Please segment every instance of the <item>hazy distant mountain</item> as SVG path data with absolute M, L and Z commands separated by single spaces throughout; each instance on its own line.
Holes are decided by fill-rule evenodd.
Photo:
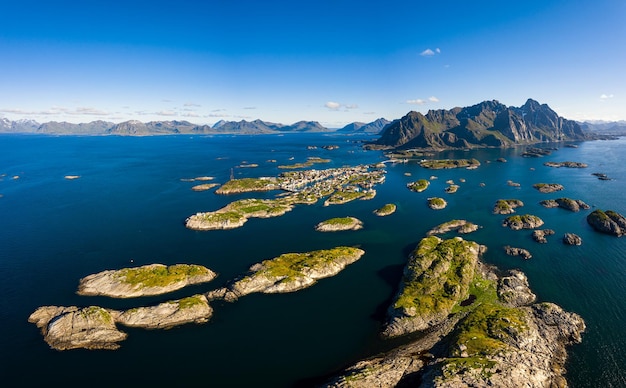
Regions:
M 42 134 L 80 134 L 84 135 L 93 134 L 103 134 L 109 128 L 115 124 L 103 121 L 96 121 L 88 123 L 82 123 L 78 124 L 63 122 L 58 122 L 52 121 L 40 125 L 34 132 Z
M 198 125 L 185 121 L 158 121 L 144 122 L 132 120 L 116 124 L 111 122 L 99 121 L 78 124 L 54 121 L 41 124 L 31 120 L 11 121 L 5 118 L 0 118 L 0 133 L 28 133 L 51 134 L 110 135 L 141 136 L 165 134 L 253 134 L 291 132 L 324 132 L 329 130 L 315 121 L 301 121 L 290 125 L 286 125 L 255 120 L 250 122 L 244 120 L 237 122 L 219 121 L 212 126 L 206 125 Z
M 545 104 L 540 104 L 534 100 L 530 99 L 520 108 L 506 106 L 496 101 L 486 101 L 473 106 L 448 110 L 431 110 L 425 115 L 413 111 L 387 126 L 375 144 L 381 146 L 408 148 L 432 148 L 436 149 L 451 148 L 486 147 L 486 146 L 503 147 L 518 144 L 529 144 L 546 141 L 581 140 L 590 139 L 577 122 L 562 118 Z
M 618 136 L 626 136 L 626 121 L 622 120 L 623 121 L 616 121 L 612 122 L 608 121 L 588 121 L 579 123 L 583 129 L 583 130 L 599 134 Z
M 377 134 L 381 132 L 383 128 L 391 122 L 383 118 L 380 118 L 370 123 L 354 122 L 349 124 L 338 130 L 338 132 L 353 132 L 368 133 Z
M 5 118 L 0 118 L 0 132 L 7 133 L 18 133 L 35 132 L 40 125 L 39 123 L 33 120 L 23 120 L 11 121 Z

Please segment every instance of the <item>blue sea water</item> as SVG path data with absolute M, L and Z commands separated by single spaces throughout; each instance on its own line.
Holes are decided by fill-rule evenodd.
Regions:
M 382 152 L 362 150 L 359 137 L 319 134 L 249 136 L 67 137 L 0 135 L 0 377 L 2 386 L 37 386 L 88 381 L 90 385 L 151 385 L 237 387 L 249 386 L 272 387 L 306 385 L 357 360 L 385 350 L 389 345 L 379 337 L 383 314 L 397 286 L 408 253 L 430 228 L 447 220 L 464 218 L 483 227 L 467 237 L 489 247 L 483 261 L 505 269 L 523 269 L 540 301 L 550 301 L 582 316 L 588 325 L 581 344 L 570 347 L 567 378 L 571 387 L 622 387 L 626 385 L 626 239 L 595 233 L 584 220 L 591 209 L 577 213 L 540 207 L 539 200 L 564 196 L 582 200 L 594 207 L 626 213 L 624 194 L 626 187 L 626 139 L 577 143 L 579 148 L 561 148 L 542 158 L 522 158 L 523 148 L 444 152 L 436 157 L 477 158 L 483 164 L 477 170 L 426 170 L 413 163 L 388 165 L 386 182 L 378 187 L 375 199 L 334 206 L 300 205 L 280 218 L 250 220 L 241 229 L 200 232 L 185 229 L 184 218 L 197 212 L 215 210 L 236 199 L 247 197 L 272 198 L 276 192 L 225 196 L 190 190 L 195 183 L 180 179 L 215 175 L 215 182 L 226 182 L 232 172 L 237 177 L 275 176 L 281 172 L 276 166 L 304 161 L 311 155 L 333 160 L 317 169 L 384 161 Z M 93 305 L 121 309 L 152 304 L 216 288 L 246 271 L 251 264 L 286 253 L 328 248 L 340 245 L 361 246 L 367 254 L 335 277 L 322 280 L 312 287 L 292 294 L 247 296 L 234 303 L 216 303 L 210 323 L 165 330 L 122 329 L 130 335 L 117 351 L 54 351 L 47 346 L 37 328 L 26 320 L 37 307 L 45 305 Z M 220 273 L 214 282 L 184 289 L 167 296 L 123 300 L 75 295 L 79 279 L 93 272 L 154 263 L 200 263 Z M 557 233 L 544 244 L 534 243 L 528 231 L 512 231 L 500 225 L 504 216 L 490 214 L 495 200 L 514 197 L 526 203 L 517 212 L 535 214 Z M 364 230 L 338 233 L 315 233 L 313 226 L 326 218 L 349 215 L 362 219 Z M 405 188 L 407 182 L 436 175 L 427 191 L 415 194 Z M 503 245 L 527 248 L 534 256 L 528 261 L 504 255 Z M 543 162 L 569 160 L 588 163 L 587 169 L 548 168 Z M 562 183 L 565 191 L 544 195 L 531 187 L 537 182 Z M 427 207 L 426 198 L 439 195 L 448 201 L 448 208 L 436 212 Z M 396 203 L 399 211 L 388 217 L 376 217 L 371 212 L 386 203 Z M 565 232 L 577 233 L 583 240 L 583 246 L 564 246 L 560 240 Z M 444 193 L 447 179 L 461 186 L 456 194 Z M 614 180 L 600 181 L 590 173 L 603 172 Z M 258 168 L 240 168 L 241 163 L 257 163 Z M 340 146 L 335 151 L 320 148 L 331 144 Z M 521 184 L 520 188 L 506 185 L 507 179 Z M 65 175 L 81 175 L 77 180 L 65 180 Z M 504 156 L 508 163 L 494 162 Z

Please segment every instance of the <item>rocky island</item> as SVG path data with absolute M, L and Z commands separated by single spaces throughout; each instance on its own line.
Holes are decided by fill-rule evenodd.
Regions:
M 152 264 L 145 266 L 115 270 L 108 270 L 93 274 L 80 279 L 77 294 L 82 295 L 102 295 L 117 298 L 129 298 L 162 294 L 174 291 L 189 285 L 204 283 L 213 280 L 217 275 L 209 269 L 199 265 L 179 264 L 168 266 L 161 264 Z
M 475 224 L 465 220 L 452 220 L 441 224 L 433 228 L 427 232 L 426 236 L 431 236 L 440 234 L 444 234 L 454 230 L 461 234 L 466 234 L 471 233 L 478 230 L 479 226 Z
M 571 233 L 565 233 L 563 237 L 563 243 L 566 245 L 582 245 L 582 238 L 579 236 L 575 234 Z
M 589 225 L 598 232 L 609 234 L 620 237 L 626 233 L 626 217 L 625 217 L 619 213 L 610 210 L 604 211 L 597 209 L 588 215 L 586 219 Z
M 265 293 L 284 293 L 291 292 L 306 288 L 316 283 L 320 279 L 336 275 L 348 265 L 360 259 L 365 252 L 359 248 L 349 247 L 337 247 L 332 249 L 314 251 L 302 253 L 287 253 L 251 266 L 248 274 L 233 282 L 227 287 L 212 291 L 207 294 L 208 300 L 221 299 L 232 302 L 245 295 L 258 292 Z
M 394 204 L 385 204 L 384 206 L 378 209 L 374 210 L 374 214 L 380 217 L 386 216 L 395 213 L 397 206 Z
M 517 270 L 498 276 L 495 269 L 484 265 L 478 257 L 485 249 L 476 243 L 459 239 L 446 240 L 430 237 L 421 241 L 409 258 L 399 291 L 389 309 L 389 319 L 383 335 L 398 336 L 418 331 L 420 335 L 407 343 L 388 352 L 356 363 L 323 385 L 329 387 L 380 387 L 417 386 L 440 387 L 493 386 L 510 388 L 523 386 L 534 387 L 565 387 L 567 383 L 564 377 L 567 345 L 581 342 L 581 335 L 586 325 L 580 316 L 570 313 L 551 303 L 534 303 L 536 298 L 529 288 L 526 276 Z
M 533 185 L 534 188 L 543 193 L 550 193 L 563 190 L 564 188 L 562 185 L 554 183 L 549 183 L 551 184 L 545 183 L 538 183 Z
M 553 200 L 544 200 L 539 203 L 546 208 L 552 208 L 559 207 L 573 212 L 577 212 L 581 209 L 585 209 L 585 210 L 591 207 L 581 200 L 576 200 L 568 198 L 558 198 Z
M 326 232 L 342 231 L 351 230 L 358 230 L 363 228 L 363 223 L 359 219 L 352 217 L 343 217 L 341 218 L 334 218 L 318 223 L 315 227 L 315 231 Z
M 507 227 L 514 230 L 529 229 L 534 229 L 543 225 L 544 224 L 543 220 L 536 216 L 528 214 L 524 215 L 520 215 L 510 216 L 503 221 L 502 226 Z
M 431 183 L 427 180 L 425 179 L 421 179 L 416 181 L 408 183 L 407 184 L 407 188 L 412 191 L 417 192 L 422 192 L 426 190 L 430 184 Z
M 420 162 L 420 166 L 425 168 L 432 169 L 442 169 L 463 168 L 472 169 L 476 168 L 480 166 L 480 162 L 476 159 L 441 159 L 439 160 L 423 160 Z
M 220 185 L 217 183 L 206 183 L 204 184 L 196 185 L 191 188 L 192 191 L 206 191 L 218 186 Z
M 115 324 L 150 329 L 165 329 L 189 323 L 206 323 L 213 313 L 204 295 L 195 295 L 182 299 L 165 302 L 155 306 L 134 308 L 124 311 L 120 311 L 94 306 L 80 308 L 75 306 L 66 307 L 58 306 L 44 306 L 39 308 L 31 314 L 28 320 L 40 329 L 46 342 L 53 348 L 57 350 L 66 350 L 80 348 L 113 350 L 119 348 L 119 343 L 127 338 L 127 334 L 119 330 Z
M 520 256 L 524 259 L 527 260 L 531 258 L 532 258 L 532 254 L 527 250 L 522 248 L 514 247 L 512 247 L 508 245 L 506 245 L 505 247 L 504 245 L 504 250 L 507 255 L 514 256 Z
M 544 229 L 542 230 L 535 230 L 532 232 L 532 236 L 533 240 L 539 243 L 547 243 L 546 235 L 547 236 L 556 234 L 555 233 L 555 231 L 551 229 Z
M 588 166 L 587 164 L 579 162 L 566 161 L 564 162 L 545 162 L 544 165 L 550 167 L 554 167 L 558 168 L 562 167 L 573 168 L 587 168 Z
M 515 213 L 515 208 L 524 206 L 524 204 L 521 200 L 515 199 L 499 199 L 495 204 L 492 213 L 495 214 L 510 214 Z
M 447 206 L 447 202 L 442 198 L 438 197 L 432 197 L 427 199 L 429 208 L 433 209 L 434 210 L 439 210 L 443 209 Z

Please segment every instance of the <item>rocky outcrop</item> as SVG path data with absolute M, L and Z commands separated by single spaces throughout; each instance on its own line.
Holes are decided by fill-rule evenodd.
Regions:
M 207 299 L 204 295 L 194 295 L 183 299 L 164 302 L 155 306 L 134 308 L 120 313 L 113 313 L 116 322 L 129 327 L 137 327 L 151 329 L 162 329 L 169 328 L 189 323 L 194 323 L 198 324 L 207 322 L 212 315 L 212 309 L 209 305 Z
M 394 337 L 435 327 L 444 322 L 454 306 L 467 298 L 469 287 L 474 276 L 479 253 L 481 249 L 480 245 L 474 242 L 464 240 L 458 237 L 447 240 L 443 240 L 435 236 L 430 236 L 422 240 L 410 256 L 409 261 L 405 268 L 400 288 L 388 311 L 388 320 L 382 335 L 386 337 Z
M 233 202 L 218 210 L 211 212 L 200 212 L 188 217 L 185 221 L 185 225 L 188 229 L 205 231 L 208 230 L 231 229 L 240 227 L 247 222 L 249 218 L 268 218 L 281 216 L 293 209 L 294 205 L 283 198 L 274 200 L 270 199 L 244 199 Z
M 315 231 L 326 232 L 330 232 L 352 230 L 358 230 L 363 228 L 363 222 L 357 218 L 351 217 L 346 217 L 344 218 L 335 218 L 320 222 L 315 227 Z
M 577 212 L 581 209 L 585 209 L 585 210 L 591 207 L 581 200 L 576 200 L 568 198 L 559 198 L 552 200 L 544 200 L 540 202 L 541 205 L 547 208 L 561 207 L 562 208 L 570 211 Z
M 510 214 L 515 213 L 515 208 L 524 206 L 524 204 L 521 200 L 515 199 L 499 199 L 495 204 L 493 210 L 493 214 Z
M 535 230 L 532 232 L 532 236 L 533 240 L 539 243 L 547 243 L 546 235 L 547 236 L 556 234 L 555 233 L 555 231 L 551 229 L 544 229 L 542 230 Z
M 554 167 L 558 168 L 562 167 L 573 168 L 587 168 L 588 166 L 587 164 L 579 162 L 566 161 L 564 162 L 545 162 L 544 165 L 550 167 Z
M 518 270 L 510 270 L 508 276 L 501 276 L 497 282 L 497 291 L 500 302 L 511 307 L 517 307 L 531 304 L 536 301 L 536 295 L 530 290 L 528 280 L 525 274 Z
M 582 238 L 579 236 L 575 234 L 571 233 L 566 233 L 563 237 L 563 243 L 567 245 L 582 245 Z
M 360 249 L 352 247 L 338 247 L 327 250 L 321 250 L 302 253 L 287 253 L 251 266 L 247 275 L 233 282 L 227 287 L 212 291 L 206 294 L 209 300 L 220 299 L 232 302 L 245 295 L 258 292 L 265 293 L 284 293 L 291 292 L 306 288 L 316 283 L 320 279 L 336 275 L 348 265 L 360 259 L 365 252 Z
M 80 279 L 77 294 L 82 295 L 103 295 L 118 298 L 128 298 L 153 295 L 158 295 L 174 291 L 189 285 L 204 283 L 213 280 L 217 275 L 212 271 L 205 267 L 197 265 L 179 264 L 168 266 L 161 264 L 152 264 L 145 266 L 115 270 L 108 270 L 93 274 Z
M 530 214 L 520 215 L 522 216 L 517 215 L 508 217 L 503 221 L 502 226 L 510 228 L 514 230 L 529 229 L 533 229 L 541 226 L 545 223 L 538 217 Z
M 586 219 L 589 225 L 598 232 L 614 235 L 620 237 L 626 233 L 626 218 L 619 213 L 610 210 L 604 211 L 597 209 L 588 215 Z
M 437 387 L 561 387 L 568 386 L 565 379 L 566 345 L 581 342 L 581 334 L 585 329 L 585 324 L 580 316 L 565 311 L 557 305 L 550 303 L 533 304 L 536 298 L 529 288 L 526 276 L 518 271 L 510 271 L 508 275 L 497 277 L 495 268 L 490 268 L 477 261 L 474 266 L 472 287 L 473 291 L 466 293 L 467 299 L 460 298 L 455 311 L 437 324 L 429 326 L 415 339 L 384 354 L 358 362 L 324 385 L 328 387 L 393 387 L 404 386 Z M 432 275 L 418 277 L 418 281 L 432 283 Z M 432 296 L 438 295 L 435 287 L 427 286 Z
M 533 185 L 534 188 L 543 193 L 551 193 L 556 191 L 560 191 L 564 189 L 562 185 L 554 183 L 538 183 Z
M 427 236 L 431 236 L 435 235 L 444 234 L 454 230 L 461 234 L 466 234 L 471 233 L 478 230 L 479 226 L 470 222 L 466 220 L 453 220 L 441 224 L 433 228 L 426 233 Z
M 29 316 L 28 321 L 35 324 L 41 331 L 47 344 L 57 350 L 66 350 L 79 348 L 94 349 L 119 349 L 119 343 L 127 338 L 127 334 L 118 330 L 116 326 L 112 315 L 108 310 L 95 306 L 82 308 L 74 307 L 45 306 L 39 308 Z
M 532 254 L 527 250 L 522 248 L 514 247 L 512 247 L 508 245 L 507 244 L 504 248 L 506 254 L 512 256 L 520 256 L 524 259 L 527 260 L 531 258 L 532 258 Z

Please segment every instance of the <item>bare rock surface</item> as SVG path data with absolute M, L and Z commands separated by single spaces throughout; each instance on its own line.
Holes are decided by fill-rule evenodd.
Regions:
M 123 325 L 131 327 L 138 327 L 152 329 L 158 329 L 169 328 L 189 323 L 204 323 L 208 321 L 212 314 L 212 309 L 209 305 L 207 299 L 204 295 L 194 295 L 183 299 L 164 302 L 155 306 L 134 308 L 115 315 L 115 321 Z
M 117 343 L 126 339 L 127 334 L 118 330 L 115 324 L 112 314 L 106 309 L 95 306 L 80 308 L 73 306 L 69 307 L 53 306 L 45 306 L 39 308 L 29 316 L 28 321 L 35 324 L 42 332 L 45 342 L 53 348 L 59 350 L 64 350 L 80 348 L 93 349 L 117 349 L 121 345 Z

